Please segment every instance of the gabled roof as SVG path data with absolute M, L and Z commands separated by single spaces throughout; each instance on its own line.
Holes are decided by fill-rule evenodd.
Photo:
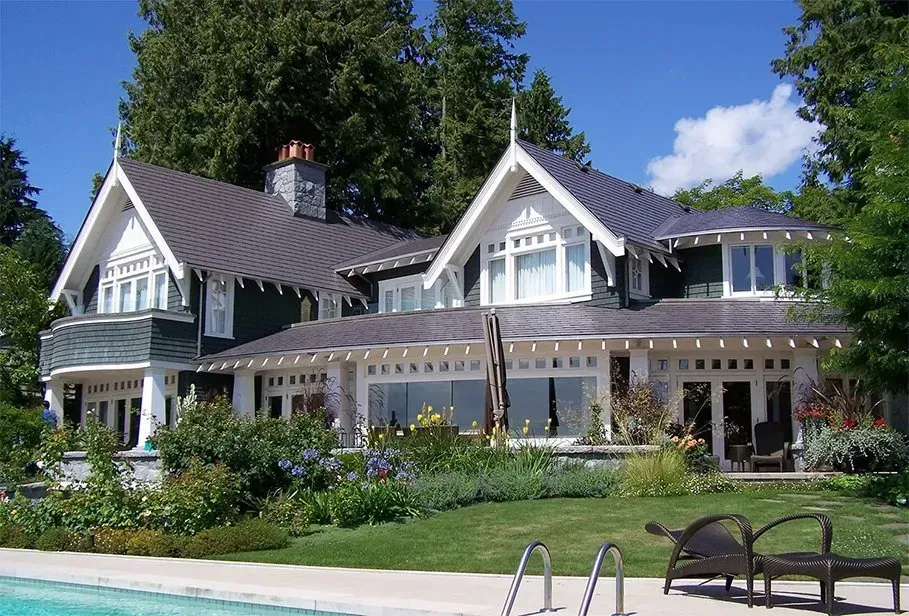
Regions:
M 497 307 L 503 339 L 509 341 L 561 338 L 626 338 L 714 336 L 742 337 L 755 336 L 841 335 L 848 333 L 849 329 L 840 323 L 795 321 L 788 317 L 789 302 L 709 299 L 705 300 L 671 300 L 639 305 L 620 310 L 579 304 L 567 305 L 547 304 Z M 271 354 L 382 347 L 413 344 L 480 343 L 483 339 L 481 315 L 488 307 L 375 314 L 299 324 L 269 336 L 199 359 L 204 362 Z
M 424 262 L 434 254 L 447 238 L 447 235 L 435 236 L 403 241 L 360 256 L 354 259 L 349 259 L 342 263 L 334 266 L 336 271 L 341 272 L 370 265 L 383 263 L 397 259 L 415 257 L 421 257 Z M 401 265 L 409 264 L 409 259 L 406 264 L 402 261 Z
M 694 211 L 671 218 L 655 231 L 655 239 L 662 240 L 705 233 L 759 230 L 831 230 L 831 227 L 794 217 L 749 206 L 742 206 L 709 211 Z
M 360 297 L 361 293 L 333 270 L 341 255 L 356 257 L 405 241 L 420 238 L 418 233 L 370 220 L 345 216 L 329 211 L 327 222 L 293 215 L 287 203 L 280 197 L 125 158 L 117 160 L 176 259 L 194 268 L 207 269 L 280 283 Z
M 584 167 L 573 161 L 531 143 L 519 140 L 518 144 L 554 178 L 609 229 L 618 236 L 645 246 L 657 246 L 653 233 L 670 217 L 685 214 L 684 205 L 589 167 Z

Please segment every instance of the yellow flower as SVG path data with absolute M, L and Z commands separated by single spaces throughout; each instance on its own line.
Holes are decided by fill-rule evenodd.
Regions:
M 384 440 L 385 436 L 385 434 L 380 432 L 379 437 L 380 440 Z
M 549 430 L 549 426 L 547 421 L 547 425 L 543 427 L 544 431 L 548 432 Z
M 527 435 L 529 431 L 529 427 L 528 426 L 524 426 L 523 430 L 523 434 L 526 435 Z
M 431 406 L 427 406 L 426 410 L 430 413 L 432 413 L 433 409 L 434 408 L 430 405 Z
M 551 422 L 551 418 L 548 418 L 546 422 L 546 423 L 548 426 Z
M 525 425 L 529 426 L 530 424 L 530 420 L 531 419 L 527 418 L 525 420 Z
M 422 414 L 418 414 L 416 418 L 418 422 L 423 420 L 423 416 Z
M 475 428 L 478 426 L 478 423 L 475 419 L 472 423 L 472 427 Z
M 411 423 L 409 427 L 410 430 L 413 431 L 415 430 L 415 424 Z

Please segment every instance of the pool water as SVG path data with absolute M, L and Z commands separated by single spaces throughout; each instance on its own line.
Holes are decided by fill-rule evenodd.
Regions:
M 0 577 L 0 615 L 5 616 L 240 616 L 274 616 L 280 614 L 287 616 L 349 616 L 308 610 L 255 605 L 243 603 L 211 600 L 136 591 Z

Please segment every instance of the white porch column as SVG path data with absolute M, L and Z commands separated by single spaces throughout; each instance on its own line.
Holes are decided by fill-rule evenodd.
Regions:
M 146 441 L 152 434 L 158 424 L 164 423 L 165 419 L 165 370 L 158 368 L 149 368 L 144 371 L 141 408 L 139 416 L 139 427 L 137 443 L 136 447 L 140 449 L 144 448 Z
M 603 407 L 603 414 L 602 418 L 608 439 L 611 441 L 612 437 L 612 415 L 611 392 L 611 358 L 610 351 L 607 349 L 601 352 L 598 361 L 603 362 L 600 375 L 598 377 L 598 390 L 597 395 Z
M 58 416 L 58 422 L 62 422 L 63 416 L 64 381 L 59 380 L 49 380 L 45 384 L 44 400 L 50 405 L 50 409 Z
M 630 349 L 629 376 L 629 380 L 631 384 L 638 383 L 647 383 L 649 379 L 649 351 L 646 349 Z
M 326 400 L 329 412 L 335 417 L 335 425 L 347 435 L 352 435 L 356 426 L 356 410 L 349 382 L 348 373 L 352 370 L 356 370 L 356 366 L 349 362 L 334 362 L 328 364 L 326 368 Z M 345 447 L 349 443 L 343 443 Z
M 358 361 L 356 365 L 356 393 L 354 415 L 356 419 L 356 424 L 352 427 L 354 432 L 361 432 L 360 437 L 365 437 L 368 432 L 369 426 L 369 387 L 366 381 L 368 361 Z
M 802 440 L 800 425 L 795 419 L 794 415 L 802 400 L 810 395 L 810 387 L 819 386 L 818 355 L 815 349 L 795 349 L 793 363 L 793 386 L 791 391 L 793 416 L 792 421 L 792 428 L 796 443 L 801 444 Z
M 254 415 L 257 404 L 255 397 L 255 371 L 251 370 L 237 370 L 234 374 L 232 405 L 237 414 L 243 416 L 250 416 Z

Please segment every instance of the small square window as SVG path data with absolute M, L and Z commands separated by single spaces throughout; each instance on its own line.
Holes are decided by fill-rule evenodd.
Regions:
M 270 387 L 274 386 L 274 381 L 275 381 L 274 377 L 269 377 L 268 380 L 268 386 Z
M 563 366 L 563 358 L 559 357 L 553 357 L 552 360 L 552 367 L 555 368 L 562 368 Z
M 434 371 L 434 364 L 431 362 L 424 362 L 423 369 L 424 373 L 433 373 Z
M 371 376 L 377 375 L 376 374 L 376 365 L 369 365 L 367 369 L 367 374 Z
M 545 369 L 547 365 L 546 358 L 536 358 L 535 363 L 535 367 L 538 369 Z
M 566 228 L 563 233 L 563 237 L 567 239 L 572 237 L 573 230 L 570 228 Z
M 727 363 L 727 367 L 729 370 L 733 370 L 738 369 L 738 364 L 737 359 L 729 359 Z
M 510 359 L 505 361 L 504 363 L 506 370 L 511 370 L 513 367 L 513 360 Z
M 495 245 L 493 244 L 489 244 L 487 248 L 488 253 L 494 253 L 495 251 Z
M 465 369 L 465 362 L 462 360 L 456 360 L 454 364 L 454 371 L 457 372 L 463 372 Z
M 780 368 L 784 370 L 786 370 L 790 369 L 790 360 L 788 359 L 781 359 L 780 362 Z
M 583 236 L 585 232 L 585 228 L 583 226 L 579 226 L 578 228 L 577 226 L 576 233 L 577 237 L 581 237 Z
M 695 369 L 698 370 L 704 370 L 706 367 L 706 361 L 703 359 L 696 359 L 695 362 Z
M 313 373 L 314 374 L 310 374 L 309 379 L 310 383 L 315 383 L 317 379 L 316 377 L 317 375 Z
M 556 240 L 556 233 L 554 232 L 550 232 L 548 236 L 549 241 L 551 242 Z
M 754 368 L 754 364 L 753 359 L 745 359 L 744 362 L 744 369 L 748 370 L 752 370 Z
M 529 236 L 525 238 L 524 239 L 524 245 L 525 247 L 533 245 L 532 244 L 533 239 L 532 236 Z
M 415 363 L 411 362 L 410 364 L 409 362 L 409 373 L 413 374 L 414 373 L 418 373 L 419 369 L 417 363 Z
M 449 372 L 449 362 L 447 361 L 441 361 L 439 365 L 439 372 Z
M 669 370 L 668 369 L 668 359 L 658 359 L 657 362 L 658 370 L 663 371 Z
M 292 385 L 296 384 L 296 377 L 295 375 L 291 375 L 289 378 L 289 384 Z
M 580 368 L 580 357 L 569 357 L 569 368 Z
M 499 243 L 499 251 L 504 251 L 506 245 L 504 241 Z
M 384 375 L 389 375 L 390 373 L 390 365 L 388 364 L 383 364 L 381 367 L 381 374 Z
M 528 359 L 519 359 L 518 362 L 518 369 L 521 370 L 529 369 L 530 367 L 530 360 Z
M 395 364 L 395 374 L 404 374 L 404 365 L 400 363 L 396 363 L 398 364 Z
M 765 358 L 764 363 L 764 368 L 770 370 L 774 369 L 774 365 L 775 365 L 774 359 L 770 358 Z
M 722 369 L 721 368 L 721 360 L 719 359 L 712 359 L 711 362 L 711 369 L 716 370 Z
M 590 356 L 586 357 L 586 366 L 589 368 L 596 368 L 598 364 L 598 360 L 596 356 Z
M 469 366 L 471 371 L 479 371 L 480 369 L 480 364 L 481 364 L 480 360 L 470 360 L 470 364 Z
M 689 368 L 689 360 L 687 359 L 679 359 L 678 364 L 679 370 L 688 370 Z
M 536 243 L 538 244 L 542 244 L 545 240 L 545 236 L 542 234 L 541 234 L 536 237 Z
M 319 381 L 322 383 L 326 383 L 328 379 L 327 374 L 323 372 L 319 376 Z
M 278 377 L 277 381 L 277 385 L 279 386 L 283 386 L 283 377 Z
M 520 246 L 521 241 L 520 239 L 517 239 L 513 240 L 513 247 L 515 248 L 519 248 Z

